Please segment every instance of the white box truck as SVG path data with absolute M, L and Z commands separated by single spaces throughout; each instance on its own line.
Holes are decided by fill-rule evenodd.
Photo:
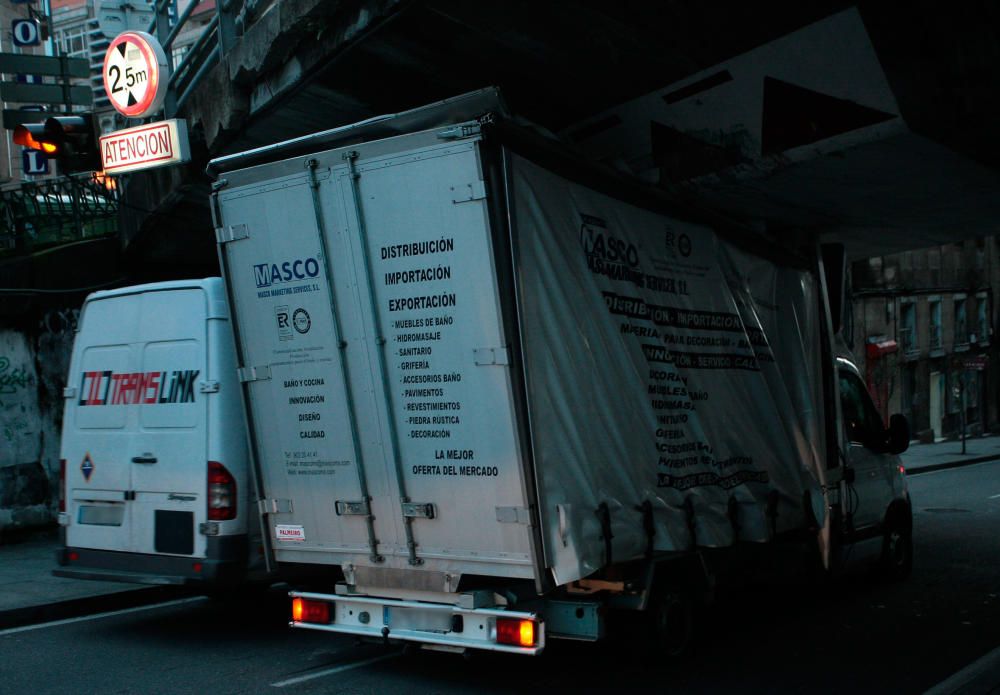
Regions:
M 66 388 L 61 447 L 61 477 L 60 520 L 64 542 L 58 557 L 57 576 L 153 584 L 184 584 L 210 588 L 229 587 L 245 581 L 260 541 L 250 539 L 260 529 L 253 514 L 246 436 L 229 311 L 220 277 L 200 280 L 163 282 L 97 292 L 88 296 L 81 311 Z
M 552 638 L 598 639 L 608 607 L 653 611 L 658 638 L 667 652 L 683 650 L 691 633 L 692 598 L 705 594 L 736 559 L 787 540 L 810 543 L 830 566 L 844 547 L 867 543 L 889 571 L 903 576 L 910 564 L 910 503 L 897 456 L 909 438 L 901 417 L 885 428 L 849 358 L 838 357 L 819 246 L 812 242 L 765 245 L 732 223 L 695 216 L 635 182 L 594 168 L 550 141 L 511 123 L 495 90 L 487 89 L 426 107 L 214 160 L 213 210 L 222 268 L 233 312 L 263 530 L 272 566 L 326 565 L 328 582 L 293 593 L 292 626 L 408 642 L 443 650 L 485 649 L 535 655 Z

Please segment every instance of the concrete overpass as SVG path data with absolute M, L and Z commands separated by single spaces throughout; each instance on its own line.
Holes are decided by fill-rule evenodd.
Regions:
M 221 60 L 207 71 L 180 112 L 194 126 L 196 159 L 189 167 L 134 175 L 126 191 L 128 253 L 147 278 L 208 270 L 215 264 L 203 167 L 209 158 L 413 107 L 493 83 L 502 89 L 513 111 L 556 133 L 588 155 L 667 188 L 679 196 L 750 219 L 769 238 L 805 233 L 845 242 L 854 258 L 1000 232 L 1000 136 L 994 122 L 1000 107 L 1000 8 L 986 1 L 962 3 L 915 2 L 902 9 L 889 3 L 840 1 L 748 3 L 568 0 L 479 3 L 457 0 L 286 0 L 231 3 L 221 17 Z M 235 36 L 233 18 L 243 30 Z

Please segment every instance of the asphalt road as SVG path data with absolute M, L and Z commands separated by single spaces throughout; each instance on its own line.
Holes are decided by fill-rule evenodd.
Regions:
M 619 626 L 615 641 L 603 644 L 554 643 L 540 659 L 480 654 L 468 660 L 452 655 L 420 652 L 404 656 L 398 648 L 356 644 L 352 638 L 289 629 L 282 596 L 223 604 L 200 598 L 0 632 L 0 691 L 7 693 L 248 693 L 519 692 L 531 689 L 594 691 L 753 692 L 920 693 L 1000 645 L 1000 461 L 910 477 L 915 508 L 916 564 L 913 576 L 903 585 L 879 584 L 860 574 L 827 591 L 789 583 L 750 586 L 723 598 L 704 619 L 702 641 L 692 657 L 677 664 L 649 654 L 628 624 Z

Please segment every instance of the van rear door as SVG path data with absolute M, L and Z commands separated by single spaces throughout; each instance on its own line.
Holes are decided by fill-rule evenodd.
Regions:
M 67 405 L 66 420 L 73 428 L 64 428 L 63 457 L 67 459 L 67 546 L 149 554 L 205 556 L 205 538 L 196 531 L 206 515 L 207 444 L 205 396 L 198 391 L 206 369 L 206 299 L 202 289 L 193 288 L 102 297 L 86 304 L 72 372 L 79 386 Z

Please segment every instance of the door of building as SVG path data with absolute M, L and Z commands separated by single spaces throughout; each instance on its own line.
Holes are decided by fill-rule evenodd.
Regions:
M 944 382 L 944 375 L 940 372 L 931 372 L 929 383 L 929 397 L 928 401 L 929 413 L 929 426 L 933 429 L 935 439 L 943 436 L 942 422 L 943 408 Z

